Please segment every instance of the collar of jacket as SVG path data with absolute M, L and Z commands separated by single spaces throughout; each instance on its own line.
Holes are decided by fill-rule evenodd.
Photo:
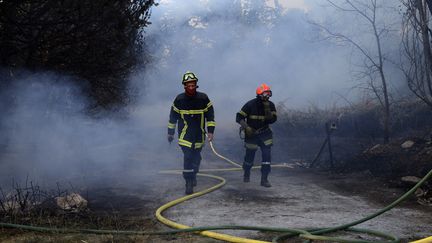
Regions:
M 256 100 L 256 102 L 259 103 L 263 103 L 263 100 L 259 97 L 257 95 Z

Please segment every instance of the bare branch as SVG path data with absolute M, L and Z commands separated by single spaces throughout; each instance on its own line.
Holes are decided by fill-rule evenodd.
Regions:
M 354 14 L 359 16 L 366 21 L 371 29 L 375 43 L 376 49 L 376 57 L 372 55 L 373 51 L 368 51 L 362 44 L 354 40 L 351 36 L 331 30 L 330 28 L 316 22 L 312 23 L 324 32 L 328 39 L 333 39 L 340 42 L 344 42 L 352 46 L 361 53 L 364 58 L 362 67 L 360 68 L 365 71 L 357 73 L 359 79 L 363 79 L 371 93 L 376 97 L 384 111 L 384 141 L 386 144 L 389 140 L 390 128 L 390 95 L 387 86 L 388 86 L 384 69 L 385 54 L 383 52 L 381 44 L 381 39 L 384 34 L 389 33 L 390 29 L 384 23 L 384 27 L 377 27 L 377 16 L 379 7 L 376 0 L 369 0 L 369 2 L 353 0 L 344 0 L 342 5 L 332 0 L 327 0 L 327 2 L 337 10 L 345 12 L 349 14 Z M 378 79 L 380 83 L 377 83 Z
M 330 39 L 334 39 L 352 44 L 358 50 L 375 66 L 379 66 L 378 65 L 365 49 L 363 48 L 356 42 L 350 38 L 340 33 L 335 33 L 333 32 L 328 28 L 323 25 L 319 24 L 315 22 L 309 22 L 312 24 L 323 30 L 328 34 L 327 38 Z

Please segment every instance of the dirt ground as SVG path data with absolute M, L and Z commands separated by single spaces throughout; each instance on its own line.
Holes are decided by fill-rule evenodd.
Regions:
M 336 226 L 357 220 L 376 212 L 395 200 L 405 192 L 402 188 L 391 188 L 386 182 L 374 177 L 367 172 L 346 174 L 331 174 L 300 168 L 291 169 L 287 168 L 274 168 L 271 176 L 272 188 L 264 188 L 259 186 L 260 174 L 259 170 L 253 171 L 251 183 L 242 183 L 242 172 L 225 172 L 216 174 L 227 179 L 227 185 L 215 192 L 182 204 L 170 210 L 166 214 L 169 218 L 187 225 L 193 226 L 226 224 L 241 225 L 270 226 L 295 228 L 326 227 Z M 432 208 L 418 205 L 412 197 L 409 201 L 378 217 L 356 227 L 379 230 L 399 237 L 406 241 L 430 236 L 432 231 Z M 235 235 L 267 240 L 272 238 L 257 232 L 240 232 L 224 231 Z M 203 188 L 211 183 L 211 179 L 200 179 L 198 189 Z M 213 160 L 204 161 L 210 168 L 212 164 L 219 166 L 221 161 Z M 183 189 L 180 184 L 179 191 Z
M 335 174 L 293 166 L 295 168 L 274 168 L 270 176 L 271 188 L 259 187 L 260 173 L 258 169 L 253 171 L 250 183 L 242 183 L 242 172 L 211 172 L 228 180 L 226 185 L 220 189 L 204 196 L 187 201 L 166 211 L 164 216 L 179 223 L 191 226 L 236 225 L 301 228 L 320 227 L 331 227 L 355 221 L 376 212 L 402 195 L 406 189 L 392 186 L 382 179 L 375 177 L 368 172 L 361 172 L 345 174 Z M 157 173 L 162 169 L 181 169 L 181 150 L 172 145 L 166 152 L 156 154 L 151 150 L 131 154 L 124 171 L 107 169 L 96 175 L 83 177 L 80 181 L 80 185 L 75 185 L 89 201 L 89 209 L 96 215 L 108 215 L 112 220 L 111 224 L 118 224 L 117 229 L 151 230 L 165 230 L 170 229 L 158 222 L 154 215 L 157 208 L 161 205 L 184 195 L 184 181 L 181 175 L 169 175 Z M 415 198 L 411 197 L 408 201 L 376 218 L 358 225 L 357 227 L 377 230 L 397 236 L 406 242 L 432 235 L 432 207 L 423 206 L 415 202 Z M 28 232 L 0 228 L 0 242 L 178 242 L 221 242 L 193 234 L 182 234 L 162 236 L 125 236 L 68 234 L 64 235 Z M 211 153 L 210 147 L 206 146 L 203 151 L 202 169 L 215 168 L 228 168 L 233 167 Z M 224 230 L 219 232 L 245 237 L 271 241 L 273 235 L 261 232 Z M 210 187 L 219 182 L 214 179 L 199 177 L 196 191 Z M 149 156 L 159 157 L 160 164 L 151 169 L 144 163 Z M 227 156 L 235 155 L 237 161 L 242 155 L 237 153 L 240 149 L 232 151 Z M 231 150 L 227 147 L 216 147 L 221 154 Z M 92 226 L 107 227 L 110 223 L 100 223 Z M 337 234 L 344 237 L 359 238 L 355 235 Z M 88 221 L 84 220 L 83 226 L 91 227 Z M 288 160 L 279 161 L 273 163 L 292 163 Z M 286 242 L 300 242 L 297 238 Z

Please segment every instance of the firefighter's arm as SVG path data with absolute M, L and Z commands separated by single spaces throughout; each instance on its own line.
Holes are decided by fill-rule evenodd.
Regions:
M 263 101 L 264 114 L 265 120 L 269 120 L 272 119 L 272 115 L 271 111 L 270 102 L 268 101 Z
M 244 119 L 242 119 L 238 122 L 244 130 L 245 132 L 246 137 L 251 137 L 255 135 L 256 130 L 249 126 Z
M 255 129 L 254 129 L 247 124 L 246 120 L 248 116 L 249 108 L 247 105 L 244 105 L 240 111 L 236 114 L 236 122 L 240 124 L 243 129 L 245 130 L 245 133 L 246 137 L 252 137 L 255 133 Z
M 216 125 L 214 117 L 214 109 L 212 104 L 208 98 L 207 100 L 207 104 L 205 113 L 204 113 L 206 121 L 208 136 L 208 137 L 211 142 L 215 128 Z
M 236 115 L 236 122 L 240 124 L 244 129 L 248 126 L 246 122 L 246 118 L 248 117 L 249 108 L 246 103 Z
M 179 117 L 178 109 L 176 108 L 174 104 L 171 107 L 169 118 L 168 126 L 168 130 L 167 132 L 168 136 L 167 137 L 169 142 L 172 142 L 174 138 L 174 135 L 177 121 Z
M 266 123 L 271 124 L 277 121 L 277 117 L 276 109 L 274 103 L 270 101 L 266 101 L 268 102 L 264 102 L 264 106 L 265 118 Z

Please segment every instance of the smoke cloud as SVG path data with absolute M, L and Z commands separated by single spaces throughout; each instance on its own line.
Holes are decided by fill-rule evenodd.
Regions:
M 166 149 L 166 141 L 153 133 L 148 124 L 154 122 L 146 112 L 144 116 L 104 116 L 97 118 L 86 114 L 91 101 L 82 97 L 82 87 L 78 87 L 71 82 L 71 78 L 52 73 L 33 73 L 26 78 L 17 80 L 12 87 L 2 91 L 2 104 L 8 104 L 2 107 L 3 114 L 0 124 L 1 135 L 0 140 L 0 186 L 4 189 L 12 186 L 13 181 L 23 184 L 27 180 L 50 188 L 59 183 L 64 186 L 71 183 L 75 186 L 103 181 L 110 182 L 109 178 L 115 176 L 127 181 L 131 174 L 144 177 L 151 174 L 157 174 L 157 170 L 170 167 L 163 163 L 173 159 L 165 159 L 164 155 L 158 155 L 156 159 L 149 156 L 155 156 L 155 151 L 159 151 L 162 143 Z M 171 168 L 178 168 L 173 164 Z
M 151 81 L 148 98 L 160 101 L 167 99 L 171 103 L 177 93 L 182 92 L 181 75 L 188 70 L 195 72 L 200 79 L 199 84 L 201 90 L 207 93 L 214 102 L 218 114 L 227 115 L 217 121 L 231 123 L 234 115 L 240 108 L 243 103 L 255 96 L 255 88 L 264 81 L 273 88 L 273 101 L 277 103 L 282 102 L 291 108 L 305 108 L 312 104 L 319 106 L 344 105 L 338 94 L 355 99 L 357 94 L 350 89 L 358 83 L 353 82 L 353 73 L 355 65 L 363 63 L 364 58 L 357 51 L 348 45 L 330 41 L 322 41 L 322 31 L 307 22 L 311 20 L 324 24 L 350 36 L 370 50 L 374 51 L 375 40 L 371 37 L 370 26 L 359 18 L 349 13 L 341 13 L 320 1 L 207 1 L 162 1 L 152 12 L 152 24 L 147 31 L 150 50 L 159 61 L 157 66 L 148 73 L 146 80 Z M 400 28 L 395 19 L 400 18 L 397 11 L 390 12 L 391 6 L 386 6 L 378 19 L 378 25 L 388 25 L 390 34 L 383 35 L 383 45 L 386 56 L 398 49 L 399 40 L 395 29 Z M 393 74 L 396 67 L 388 65 L 389 75 Z M 400 78 L 391 81 L 400 87 Z
M 345 92 L 350 87 L 349 64 L 346 59 L 349 52 L 328 44 L 312 40 L 317 30 L 307 23 L 307 12 L 303 9 L 292 8 L 279 13 L 269 5 L 266 10 L 252 8 L 263 6 L 246 5 L 245 1 L 193 1 L 187 1 L 180 4 L 173 1 L 164 1 L 152 11 L 152 24 L 147 31 L 148 41 L 156 44 L 150 46 L 150 50 L 159 58 L 159 65 L 147 73 L 146 80 L 150 81 L 147 99 L 156 100 L 160 104 L 164 102 L 166 107 L 170 105 L 176 94 L 182 92 L 181 75 L 188 70 L 195 72 L 199 79 L 200 90 L 207 93 L 215 106 L 218 124 L 228 126 L 232 124 L 236 113 L 247 100 L 254 98 L 256 87 L 261 83 L 266 83 L 272 86 L 274 103 L 283 102 L 290 107 L 303 107 L 312 104 L 327 104 L 333 99 L 335 90 Z
M 73 86 L 68 77 L 52 73 L 37 73 L 26 79 L 17 81 L 15 86 L 5 91 L 11 99 L 2 100 L 6 111 L 0 121 L 0 141 L 2 153 L 0 159 L 0 184 L 5 185 L 13 178 L 22 179 L 28 178 L 49 184 L 62 179 L 101 177 L 126 171 L 138 176 L 153 174 L 159 170 L 181 168 L 181 153 L 176 145 L 167 146 L 166 133 L 169 110 L 175 96 L 183 91 L 181 80 L 182 74 L 189 69 L 199 77 L 199 90 L 208 94 L 215 107 L 217 127 L 216 133 L 237 133 L 235 114 L 246 101 L 255 97 L 255 88 L 264 82 L 270 85 L 273 91 L 272 99 L 276 104 L 283 103 L 290 108 L 303 108 L 313 104 L 320 106 L 332 105 L 339 101 L 336 93 L 347 94 L 353 84 L 349 59 L 353 55 L 351 49 L 316 40 L 319 30 L 306 22 L 311 16 L 325 22 L 329 16 L 313 1 L 279 1 L 281 9 L 276 9 L 277 1 L 267 1 L 262 6 L 260 1 L 202 0 L 172 1 L 165 0 L 153 8 L 150 26 L 146 29 L 147 47 L 153 57 L 153 62 L 145 67 L 145 71 L 129 78 L 131 87 L 137 88 L 140 94 L 138 102 L 128 108 L 129 113 L 126 118 L 111 117 L 91 118 L 83 113 L 90 101 L 80 96 L 80 87 Z

